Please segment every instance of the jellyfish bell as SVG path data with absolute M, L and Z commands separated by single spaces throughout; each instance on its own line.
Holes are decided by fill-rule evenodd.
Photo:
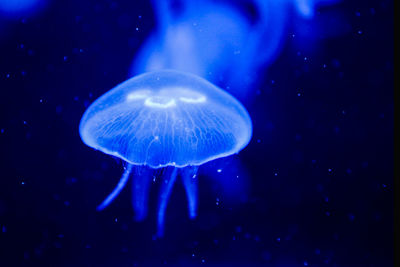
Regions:
M 162 236 L 163 228 L 164 214 L 171 189 L 177 176 L 181 177 L 187 194 L 190 217 L 194 218 L 196 214 L 197 199 L 196 174 L 198 166 L 214 159 L 228 156 L 237 153 L 247 145 L 252 135 L 252 124 L 248 113 L 241 103 L 228 93 L 199 77 L 191 74 L 170 70 L 163 70 L 143 74 L 129 79 L 103 95 L 90 105 L 84 114 L 80 123 L 80 135 L 84 143 L 93 148 L 122 159 L 127 163 L 126 169 L 119 183 L 112 193 L 98 207 L 99 211 L 109 205 L 122 189 L 128 180 L 132 171 L 136 169 L 136 174 L 133 180 L 133 205 L 138 219 L 143 219 L 147 212 L 146 204 L 149 186 L 152 175 L 148 173 L 140 173 L 141 166 L 146 166 L 152 169 L 166 168 L 165 174 L 166 178 L 162 184 L 158 216 L 158 234 Z
M 252 130 L 250 117 L 244 107 L 233 97 L 200 77 L 176 71 L 157 71 L 134 77 L 112 89 L 93 103 L 86 111 L 80 123 L 80 132 L 83 142 L 89 146 L 108 154 L 116 156 L 133 165 L 147 165 L 153 168 L 159 168 L 167 166 L 184 167 L 192 165 L 200 165 L 211 160 L 236 153 L 246 146 L 250 139 Z

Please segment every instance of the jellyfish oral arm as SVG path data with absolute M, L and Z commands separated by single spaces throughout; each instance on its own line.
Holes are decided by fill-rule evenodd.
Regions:
M 97 208 L 98 211 L 100 211 L 106 208 L 115 198 L 121 191 L 125 186 L 128 180 L 133 167 L 133 165 L 132 164 L 128 164 L 119 182 L 115 188 L 107 197 Z
M 162 182 L 161 190 L 160 195 L 160 200 L 159 205 L 158 216 L 157 227 L 158 227 L 157 231 L 157 235 L 158 237 L 162 237 L 164 233 L 164 223 L 165 213 L 169 197 L 175 181 L 177 176 L 177 168 L 173 168 L 172 173 L 169 179 Z
M 188 205 L 189 215 L 192 220 L 196 217 L 197 213 L 197 172 L 198 168 L 197 166 L 195 167 L 186 167 L 182 172 L 181 177 L 182 175 L 182 180 L 186 193 L 188 201 Z
M 148 169 L 137 167 L 135 168 L 139 168 L 139 172 L 135 172 L 132 183 L 132 202 L 133 208 L 135 212 L 135 217 L 136 221 L 140 221 L 144 220 L 147 215 L 148 198 L 150 187 L 150 175 Z

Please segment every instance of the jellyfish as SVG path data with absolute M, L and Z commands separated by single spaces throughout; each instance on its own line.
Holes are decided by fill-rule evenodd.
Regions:
M 307 38 L 295 38 L 295 42 L 304 42 L 306 47 L 310 47 L 309 37 L 329 36 L 326 30 L 337 25 L 337 14 L 325 22 L 326 11 L 322 11 L 323 16 L 318 16 L 318 21 L 312 20 L 316 8 L 340 1 L 341 0 L 238 0 L 234 1 L 220 0 L 205 0 L 201 1 L 185 0 L 172 1 L 168 0 L 151 0 L 155 14 L 155 29 L 141 46 L 135 55 L 132 63 L 130 75 L 134 75 L 147 71 L 152 71 L 170 68 L 196 74 L 224 88 L 243 101 L 248 101 L 255 96 L 255 88 L 259 87 L 263 81 L 264 75 L 258 75 L 277 59 L 287 39 L 289 30 L 291 37 L 307 34 Z M 300 15 L 291 14 L 292 9 Z
M 175 181 L 180 177 L 187 195 L 189 218 L 195 218 L 197 214 L 197 171 L 200 165 L 215 159 L 236 154 L 248 144 L 252 135 L 252 123 L 248 113 L 241 103 L 228 93 L 202 78 L 188 73 L 172 70 L 160 70 L 139 75 L 129 79 L 103 95 L 88 107 L 81 120 L 79 128 L 81 138 L 86 145 L 102 152 L 122 159 L 126 164 L 125 170 L 116 187 L 96 209 L 101 210 L 105 209 L 124 188 L 130 177 L 132 177 L 132 202 L 136 220 L 141 221 L 146 217 L 149 188 L 154 172 L 162 175 L 157 220 L 157 235 L 161 237 L 164 232 L 164 218 L 169 197 Z

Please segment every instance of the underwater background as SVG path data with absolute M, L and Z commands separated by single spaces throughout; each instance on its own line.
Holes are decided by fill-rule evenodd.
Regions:
M 176 24 L 206 20 L 209 10 L 218 10 L 216 20 L 197 40 L 202 42 L 198 49 L 188 51 L 166 49 L 156 56 L 151 66 L 145 55 L 163 44 L 164 32 L 158 26 L 166 14 L 159 6 L 162 1 L 99 1 L 0 0 L 0 84 L 1 100 L 0 141 L 1 153 L 0 204 L 0 266 L 353 266 L 393 266 L 393 185 L 393 112 L 393 1 L 282 0 L 248 1 L 172 1 L 172 15 L 177 17 Z M 123 171 L 122 161 L 85 146 L 79 137 L 79 122 L 86 108 L 98 97 L 131 76 L 158 66 L 160 57 L 167 68 L 187 68 L 231 93 L 247 108 L 253 123 L 252 141 L 238 154 L 206 163 L 199 168 L 199 205 L 197 219 L 189 220 L 185 192 L 181 183 L 175 184 L 166 212 L 164 238 L 155 238 L 159 181 L 151 184 L 148 217 L 144 222 L 134 222 L 130 190 L 124 190 L 107 209 L 99 213 L 96 208 L 117 183 Z M 183 17 L 178 14 L 186 2 L 199 5 Z M 184 35 L 170 37 L 172 49 L 186 40 Z M 156 32 L 161 37 L 152 43 L 148 38 Z M 224 49 L 218 50 L 214 44 L 222 40 Z M 213 8 L 218 5 L 229 6 L 230 10 Z M 269 3 L 264 14 L 263 3 Z M 247 32 L 255 33 L 248 39 Z

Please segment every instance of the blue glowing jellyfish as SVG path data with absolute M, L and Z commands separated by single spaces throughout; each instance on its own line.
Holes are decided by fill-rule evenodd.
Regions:
M 162 168 L 160 172 L 164 178 L 161 187 L 158 216 L 158 236 L 163 234 L 164 215 L 170 193 L 177 176 L 181 177 L 188 199 L 189 214 L 192 219 L 196 216 L 197 196 L 197 180 L 196 175 L 198 166 L 217 158 L 224 157 L 237 153 L 247 145 L 252 135 L 252 125 L 251 120 L 246 110 L 234 97 L 205 80 L 197 76 L 181 72 L 169 70 L 164 70 L 142 74 L 130 79 L 119 85 L 96 100 L 86 111 L 80 123 L 80 134 L 84 143 L 91 147 L 124 160 L 127 164 L 125 171 L 113 192 L 98 206 L 98 211 L 107 207 L 123 188 L 133 172 L 133 203 L 136 219 L 140 220 L 144 219 L 147 213 L 147 200 L 150 182 L 153 176 L 153 170 Z
M 327 23 L 333 29 L 337 24 L 337 16 L 331 17 L 330 23 L 324 22 L 325 11 L 314 22 L 313 18 L 316 8 L 340 1 L 341 0 L 239 0 L 234 1 L 220 0 L 205 0 L 201 1 L 183 0 L 174 1 L 168 0 L 151 0 L 155 14 L 155 28 L 135 55 L 131 69 L 131 75 L 168 68 L 192 73 L 204 78 L 226 89 L 243 101 L 254 95 L 254 89 L 260 85 L 260 73 L 275 61 L 289 36 L 300 36 L 294 41 L 306 43 L 305 47 L 311 47 L 308 39 L 301 37 L 307 33 L 307 37 L 316 36 L 327 36 Z M 316 27 L 321 29 L 316 32 Z

